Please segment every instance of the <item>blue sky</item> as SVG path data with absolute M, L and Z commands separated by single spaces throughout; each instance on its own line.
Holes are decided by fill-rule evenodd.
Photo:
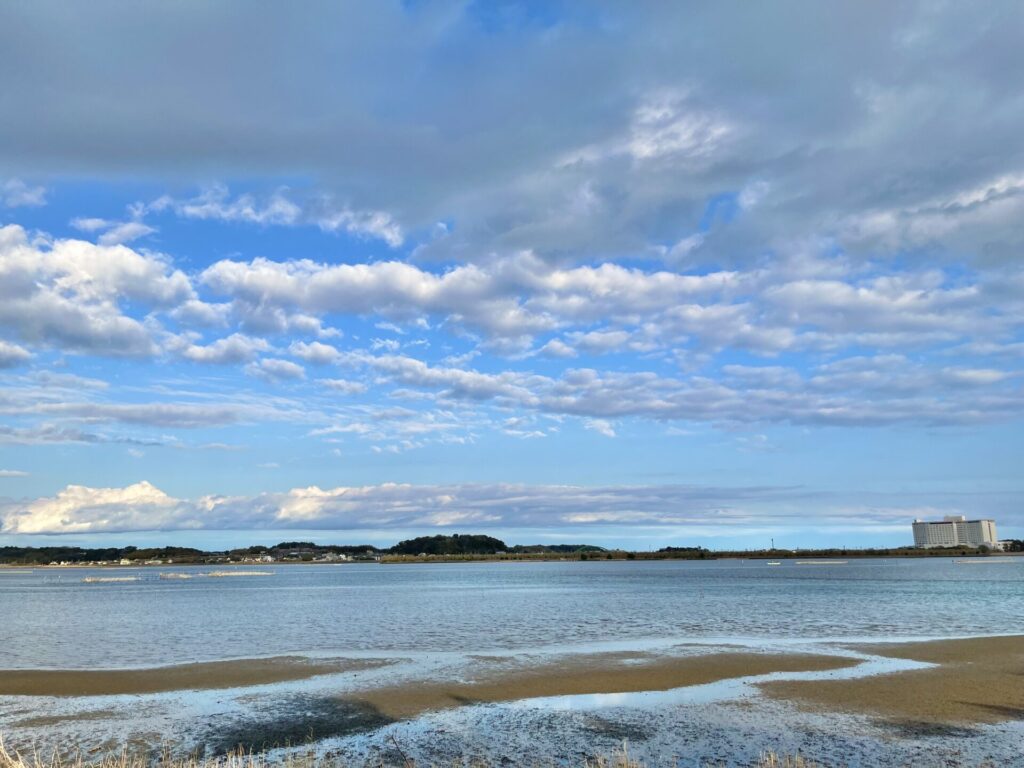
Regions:
M 0 228 L 0 543 L 192 543 L 216 546 L 307 536 L 323 541 L 385 543 L 422 532 L 491 532 L 513 542 L 582 541 L 617 546 L 894 545 L 910 542 L 910 520 L 947 514 L 995 517 L 1002 536 L 1024 536 L 1021 469 L 1024 353 L 1024 153 L 1018 130 L 1024 114 L 1013 30 L 1023 19 L 1015 3 L 963 9 L 905 2 L 824 12 L 818 4 L 738 5 L 422 2 L 318 5 L 253 12 L 245 3 L 184 3 L 149 10 L 39 2 L 0 9 Z

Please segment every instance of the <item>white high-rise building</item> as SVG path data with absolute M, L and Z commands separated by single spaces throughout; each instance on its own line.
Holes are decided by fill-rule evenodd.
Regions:
M 998 549 L 999 545 L 994 521 L 988 519 L 968 520 L 963 516 L 945 516 L 942 521 L 927 521 L 916 519 L 913 524 L 914 546 L 923 548 L 957 546 L 987 546 L 993 549 Z

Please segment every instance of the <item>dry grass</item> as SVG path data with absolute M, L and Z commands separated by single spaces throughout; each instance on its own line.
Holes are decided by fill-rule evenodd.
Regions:
M 335 760 L 318 758 L 311 754 L 292 754 L 270 761 L 264 753 L 237 752 L 214 758 L 173 758 L 168 755 L 153 759 L 124 750 L 117 754 L 91 759 L 79 754 L 70 757 L 54 754 L 48 757 L 36 752 L 25 754 L 8 751 L 0 739 L 0 768 L 346 768 Z M 645 764 L 631 755 L 626 743 L 622 748 L 608 755 L 584 761 L 582 768 L 645 768 Z M 827 768 L 798 756 L 780 756 L 772 752 L 764 752 L 750 768 Z M 399 768 L 414 768 L 414 761 L 403 756 L 401 760 L 393 764 Z M 490 768 L 489 763 L 473 762 L 470 768 Z M 468 764 L 458 760 L 453 765 L 463 767 Z M 553 768 L 554 761 L 545 768 Z
M 36 752 L 25 754 L 8 751 L 0 739 L 0 768 L 346 768 L 344 764 L 331 759 L 319 758 L 310 753 L 288 755 L 270 761 L 264 753 L 237 752 L 214 758 L 172 758 L 168 753 L 157 759 L 132 754 L 125 750 L 117 754 L 91 759 L 80 754 L 70 757 L 53 756 L 45 757 Z M 765 752 L 748 768 L 830 768 L 797 755 L 779 755 L 773 752 Z M 645 768 L 645 764 L 630 754 L 626 743 L 612 754 L 584 761 L 581 768 Z M 460 768 L 491 768 L 490 764 L 476 761 L 469 763 L 459 760 L 451 764 Z M 391 764 L 397 768 L 415 768 L 415 762 L 407 757 L 397 748 L 402 760 Z M 543 768 L 553 768 L 557 764 L 552 761 Z M 721 768 L 710 764 L 706 768 Z
M 822 765 L 806 759 L 799 755 L 793 756 L 788 755 L 784 756 L 779 756 L 772 752 L 766 752 L 761 755 L 756 768 L 825 768 Z
M 197 757 L 175 758 L 165 755 L 154 760 L 142 755 L 133 754 L 126 750 L 94 759 L 88 758 L 79 753 L 69 757 L 54 753 L 47 757 L 37 752 L 26 754 L 9 751 L 0 740 L 0 768 L 271 768 L 327 768 L 310 755 L 289 756 L 270 762 L 263 753 L 236 752 L 215 758 L 201 758 Z

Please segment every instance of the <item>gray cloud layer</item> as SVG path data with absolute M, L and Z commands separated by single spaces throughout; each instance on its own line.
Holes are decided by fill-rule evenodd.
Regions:
M 493 26 L 472 3 L 452 2 L 343 4 L 323 2 L 258 10 L 243 2 L 131 6 L 103 1 L 80 6 L 44 0 L 6 5 L 0 12 L 0 71 L 11 73 L 0 90 L 0 165 L 15 173 L 148 174 L 165 177 L 309 176 L 339 202 L 338 227 L 377 232 L 390 243 L 399 243 L 400 233 L 455 219 L 457 229 L 426 250 L 477 260 L 489 252 L 532 248 L 546 257 L 635 252 L 657 245 L 682 258 L 694 247 L 719 261 L 749 260 L 783 241 L 829 236 L 864 252 L 926 248 L 1001 260 L 1018 249 L 1024 150 L 1018 136 L 1024 113 L 1019 54 L 1020 4 L 1009 0 L 972 6 L 926 2 L 860 3 L 840 8 L 801 1 L 770 4 L 564 3 L 559 22 Z M 738 191 L 751 210 L 743 223 L 690 238 L 710 196 Z M 306 220 L 295 209 L 219 199 L 191 205 L 191 214 Z

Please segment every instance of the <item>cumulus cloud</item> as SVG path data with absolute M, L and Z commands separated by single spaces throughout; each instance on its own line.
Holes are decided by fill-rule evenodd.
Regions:
M 53 534 L 192 529 L 330 529 L 334 530 L 449 529 L 453 526 L 579 529 L 582 536 L 590 526 L 625 524 L 696 531 L 740 529 L 754 525 L 794 527 L 806 522 L 799 505 L 812 501 L 822 510 L 815 523 L 824 527 L 856 526 L 886 530 L 895 522 L 908 525 L 916 513 L 936 500 L 915 498 L 896 505 L 887 497 L 871 497 L 875 504 L 857 506 L 831 494 L 781 486 L 722 487 L 693 485 L 649 485 L 605 486 L 482 484 L 427 485 L 394 484 L 325 488 L 310 486 L 246 496 L 207 495 L 194 499 L 175 499 L 145 480 L 122 488 L 94 488 L 72 485 L 53 495 L 24 502 L 5 502 L 0 508 L 0 531 L 10 534 Z M 933 512 L 965 502 L 963 498 L 941 498 L 930 507 Z
M 337 348 L 320 342 L 294 342 L 289 346 L 288 353 L 309 363 L 319 365 L 324 365 L 338 362 L 343 357 Z
M 527 252 L 481 265 L 463 265 L 438 273 L 405 262 L 329 265 L 306 261 L 219 261 L 203 272 L 201 282 L 219 296 L 226 297 L 250 324 L 278 327 L 277 316 L 310 317 L 308 332 L 318 332 L 318 317 L 341 314 L 402 319 L 436 316 L 447 326 L 483 335 L 488 351 L 520 356 L 538 336 L 564 328 L 564 337 L 549 339 L 536 351 L 549 358 L 623 351 L 642 353 L 684 347 L 715 352 L 731 346 L 769 357 L 788 351 L 839 349 L 850 346 L 905 347 L 961 342 L 979 335 L 1011 336 L 1023 328 L 1017 300 L 998 287 L 1024 278 L 1010 269 L 998 281 L 984 274 L 950 274 L 940 269 L 907 269 L 868 274 L 823 256 L 779 256 L 751 269 L 688 274 L 664 270 L 647 271 L 612 263 L 568 268 L 555 267 Z M 394 339 L 375 342 L 396 350 Z
M 51 346 L 73 352 L 121 356 L 153 355 L 158 347 L 147 325 L 122 311 L 122 302 L 132 302 L 155 308 L 170 308 L 194 296 L 192 286 L 184 273 L 170 266 L 164 257 L 140 253 L 122 245 L 103 246 L 79 240 L 59 240 L 47 243 L 29 239 L 24 229 L 16 225 L 0 226 L 0 326 L 27 343 Z
M 0 531 L 7 533 L 80 533 L 140 530 L 158 530 L 164 528 L 199 527 L 195 524 L 180 520 L 181 504 L 146 481 L 122 488 L 93 488 L 75 485 L 70 485 L 53 497 L 39 499 L 5 513 Z
M 305 378 L 305 368 L 291 361 L 273 358 L 265 358 L 244 367 L 247 374 L 275 382 L 300 380 Z
M 538 354 L 546 357 L 559 358 L 568 358 L 577 356 L 577 352 L 573 347 L 558 339 L 552 339 L 546 343 L 538 350 Z
M 200 345 L 190 344 L 181 350 L 182 356 L 194 362 L 217 364 L 235 364 L 252 361 L 258 354 L 271 349 L 269 344 L 265 339 L 251 337 L 236 333 L 206 345 Z

